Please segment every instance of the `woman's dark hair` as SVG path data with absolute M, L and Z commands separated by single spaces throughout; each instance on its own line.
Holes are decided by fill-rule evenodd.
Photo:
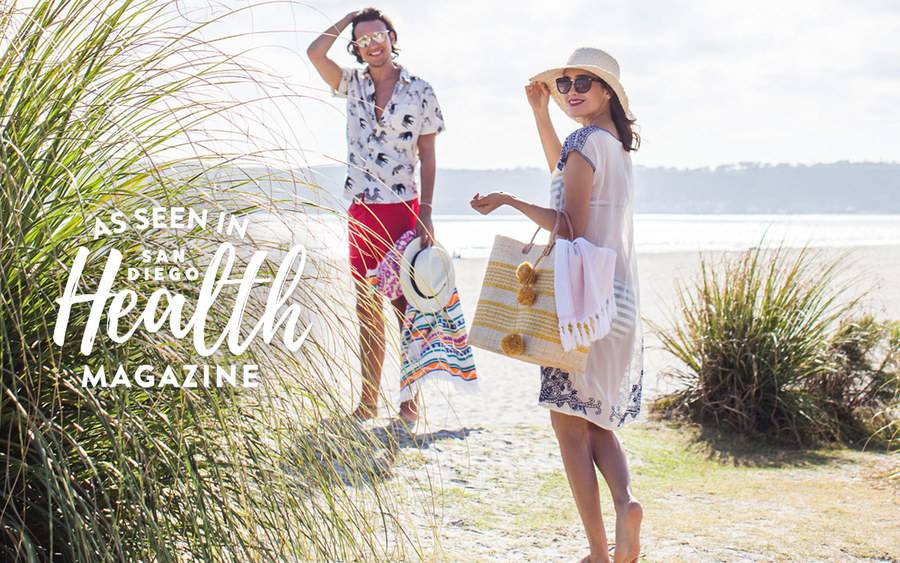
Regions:
M 640 147 L 641 137 L 634 127 L 636 120 L 628 118 L 624 109 L 616 93 L 606 82 L 601 80 L 601 84 L 611 94 L 610 107 L 611 116 L 624 149 L 627 151 L 636 151 Z
M 356 58 L 357 62 L 364 63 L 364 60 L 357 50 L 355 30 L 358 23 L 368 21 L 381 21 L 389 32 L 394 36 L 391 39 L 391 48 L 393 56 L 396 57 L 399 53 L 399 49 L 396 45 L 397 39 L 397 32 L 390 18 L 379 9 L 373 7 L 369 7 L 362 10 L 352 19 L 351 38 L 347 46 L 347 51 Z

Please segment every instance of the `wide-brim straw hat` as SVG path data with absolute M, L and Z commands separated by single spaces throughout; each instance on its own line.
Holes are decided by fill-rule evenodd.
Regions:
M 620 80 L 620 70 L 619 65 L 615 58 L 601 49 L 586 47 L 582 47 L 574 51 L 564 66 L 548 69 L 532 77 L 529 81 L 536 82 L 541 82 L 547 85 L 551 95 L 558 105 L 565 111 L 567 110 L 566 96 L 557 92 L 555 80 L 563 75 L 566 70 L 584 70 L 604 80 L 616 94 L 628 118 L 633 119 L 628 100 L 625 90 Z
M 455 274 L 451 256 L 443 247 L 436 243 L 423 248 L 421 236 L 409 242 L 404 252 L 399 275 L 400 284 L 407 302 L 416 309 L 424 313 L 435 313 L 445 308 L 450 301 L 455 290 Z

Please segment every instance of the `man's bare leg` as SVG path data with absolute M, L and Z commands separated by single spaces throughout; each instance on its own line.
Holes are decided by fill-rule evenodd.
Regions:
M 382 313 L 382 301 L 380 296 L 365 284 L 360 282 L 356 284 L 356 309 L 360 327 L 360 352 L 362 372 L 362 391 L 360 403 L 353 415 L 361 420 L 368 420 L 377 417 L 380 389 L 380 382 L 385 350 L 384 319 Z
M 412 399 L 402 402 L 400 406 L 399 416 L 408 424 L 412 424 L 416 422 L 418 418 L 417 394 Z M 405 297 L 401 296 L 399 298 L 391 302 L 397 318 L 401 335 L 404 327 L 405 311 L 407 303 Z

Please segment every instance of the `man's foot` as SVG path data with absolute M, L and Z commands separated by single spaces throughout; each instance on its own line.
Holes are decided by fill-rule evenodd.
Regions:
M 352 416 L 358 420 L 365 421 L 373 419 L 377 417 L 377 406 L 368 405 L 360 404 L 354 412 Z
M 608 554 L 602 554 L 595 556 L 589 554 L 581 559 L 579 563 L 609 563 L 610 561 Z
M 631 500 L 620 507 L 616 506 L 616 539 L 614 557 L 615 563 L 631 563 L 637 560 L 640 554 L 640 528 L 643 515 L 642 505 L 637 500 Z

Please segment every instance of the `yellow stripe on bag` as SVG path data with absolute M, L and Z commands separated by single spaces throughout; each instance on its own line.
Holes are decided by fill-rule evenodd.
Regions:
M 503 284 L 487 280 L 485 280 L 482 287 L 488 287 L 497 289 L 508 293 L 517 294 L 521 286 L 517 285 Z M 553 296 L 553 291 L 552 287 L 534 286 L 535 291 L 538 296 Z
M 515 284 L 518 287 L 522 285 L 514 275 L 502 275 L 487 273 L 484 278 L 484 281 L 488 281 Z M 552 289 L 554 285 L 554 281 L 550 275 L 543 275 L 545 276 L 537 275 L 537 282 L 533 285 L 550 289 Z
M 553 339 L 558 342 L 559 340 L 559 333 L 555 325 L 549 325 L 540 321 L 541 320 L 526 317 L 518 318 L 514 327 L 511 321 L 510 313 L 498 308 L 481 309 L 477 316 L 477 320 L 480 325 L 482 321 L 491 321 L 501 327 L 499 329 L 504 335 L 515 332 L 533 334 L 539 334 L 548 339 Z
M 524 336 L 541 340 L 553 344 L 560 344 L 560 340 L 557 333 L 557 338 L 553 339 L 542 334 L 530 333 L 532 332 L 519 331 L 519 334 L 523 334 Z M 494 330 L 503 335 L 509 334 L 509 328 L 502 326 L 493 324 L 487 321 L 481 320 L 480 324 L 482 327 Z
M 489 260 L 488 265 L 488 269 L 493 266 L 504 269 L 515 271 L 519 264 L 511 264 L 495 260 Z M 547 272 L 552 273 L 552 269 L 544 268 L 539 268 L 535 271 L 539 274 L 542 272 L 547 273 Z
M 497 301 L 486 299 L 481 299 L 478 303 L 485 306 L 500 309 L 518 317 L 518 313 L 521 312 L 525 313 L 524 306 L 520 307 L 511 306 Z M 555 312 L 546 311 L 535 307 L 529 307 L 527 310 L 528 315 L 535 314 L 543 317 L 550 321 L 550 326 L 558 326 L 558 318 Z
M 521 332 L 538 333 L 548 338 L 552 338 L 559 339 L 559 331 L 539 321 L 522 318 L 513 326 L 510 322 L 510 316 L 499 310 L 489 310 L 478 315 L 478 321 L 486 320 L 503 326 L 503 330 L 504 334 L 515 332 Z

